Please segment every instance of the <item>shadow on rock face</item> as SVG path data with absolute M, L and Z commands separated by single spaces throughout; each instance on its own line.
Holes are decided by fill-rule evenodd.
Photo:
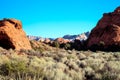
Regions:
M 6 49 L 11 49 L 9 48 L 15 49 L 14 45 L 12 45 L 12 43 L 7 39 L 1 39 L 0 42 L 0 46 Z

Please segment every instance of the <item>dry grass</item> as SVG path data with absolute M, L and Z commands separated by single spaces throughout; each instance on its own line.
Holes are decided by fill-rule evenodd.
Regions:
M 17 51 L 10 49 L 11 50 L 7 50 L 0 48 L 0 80 L 120 80 L 120 52 L 112 52 L 106 53 L 108 52 L 104 52 L 98 51 L 100 52 L 82 51 L 69 50 L 59 49 L 47 50 L 41 51 L 43 52 L 36 50 L 38 51 L 32 50 L 27 51 L 25 50 Z

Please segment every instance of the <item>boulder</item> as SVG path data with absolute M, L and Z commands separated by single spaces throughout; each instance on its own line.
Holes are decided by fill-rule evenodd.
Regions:
M 105 13 L 104 12 L 103 16 L 99 21 L 96 26 L 91 32 L 89 37 L 87 41 L 87 46 L 89 49 L 98 50 L 115 50 L 120 49 L 120 7 L 117 8 L 113 11 L 115 12 Z
M 19 20 L 13 19 L 2 19 L 4 20 L 0 20 L 0 46 L 6 49 L 10 49 L 10 48 L 18 50 L 23 49 L 31 49 L 31 46 L 29 41 L 27 37 L 25 32 L 23 31 L 21 22 Z

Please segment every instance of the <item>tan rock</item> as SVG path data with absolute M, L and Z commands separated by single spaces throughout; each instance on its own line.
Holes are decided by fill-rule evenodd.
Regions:
M 6 49 L 10 49 L 10 48 L 18 50 L 23 49 L 31 49 L 31 46 L 29 41 L 24 31 L 23 31 L 21 22 L 17 20 L 13 19 L 3 19 L 5 20 L 0 20 L 0 46 Z

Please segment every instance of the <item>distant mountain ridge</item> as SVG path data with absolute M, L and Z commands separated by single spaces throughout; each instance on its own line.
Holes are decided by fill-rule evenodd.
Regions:
M 36 40 L 37 41 L 43 37 L 35 36 L 27 35 L 29 36 L 27 36 L 29 40 Z
M 78 35 L 65 35 L 61 38 L 67 39 L 71 41 L 74 41 L 75 39 L 77 39 L 82 41 L 82 40 L 86 40 L 88 37 L 90 33 L 90 32 L 85 32 L 81 34 L 78 34 Z M 36 41 L 41 41 L 44 42 L 45 40 L 48 40 L 48 39 L 52 41 L 55 40 L 54 38 L 44 38 L 39 36 L 31 36 L 31 35 L 26 36 L 29 38 L 29 40 L 36 40 Z M 56 38 L 56 39 L 58 39 Z
M 39 36 L 35 36 L 27 35 L 28 39 L 30 40 L 43 41 L 46 39 L 54 40 L 54 38 L 44 38 Z
M 77 39 L 82 40 L 86 40 L 89 36 L 90 32 L 84 32 L 84 33 L 76 35 L 66 35 L 62 37 L 65 39 L 73 40 Z

